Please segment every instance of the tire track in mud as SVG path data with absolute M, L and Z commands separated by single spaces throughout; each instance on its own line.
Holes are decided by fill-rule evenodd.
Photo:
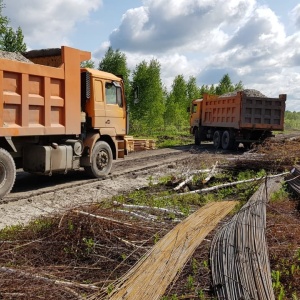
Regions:
M 192 161 L 196 155 L 190 153 L 189 148 L 186 147 L 182 149 L 163 149 L 149 153 L 140 153 L 133 155 L 129 155 L 128 159 L 114 163 L 112 174 L 104 179 L 88 179 L 83 171 L 67 175 L 54 176 L 49 181 L 49 177 L 33 175 L 27 175 L 20 172 L 16 182 L 16 186 L 11 194 L 4 198 L 0 205 L 0 230 L 7 226 L 21 224 L 26 224 L 32 220 L 42 216 L 59 212 L 61 213 L 72 208 L 93 203 L 98 203 L 110 198 L 115 195 L 120 194 L 144 187 L 149 185 L 149 176 L 154 181 L 169 172 L 175 172 L 177 168 L 184 168 L 181 166 L 186 166 L 186 161 Z

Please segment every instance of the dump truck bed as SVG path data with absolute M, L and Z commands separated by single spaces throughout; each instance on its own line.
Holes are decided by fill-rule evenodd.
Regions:
M 62 47 L 59 60 L 60 64 L 58 67 L 48 66 L 40 64 L 20 62 L 7 59 L 0 59 L 0 136 L 22 136 L 45 135 L 68 134 L 79 134 L 81 129 L 80 118 L 81 110 L 80 103 L 80 62 L 91 58 L 90 53 L 67 47 Z M 50 61 L 49 56 L 46 60 Z
M 277 98 L 257 97 L 252 97 L 243 92 L 237 92 L 236 95 L 228 96 L 218 96 L 205 94 L 203 97 L 202 110 L 202 126 L 225 127 L 229 128 L 242 129 L 280 130 L 283 130 L 284 126 L 284 116 L 286 95 L 281 95 Z

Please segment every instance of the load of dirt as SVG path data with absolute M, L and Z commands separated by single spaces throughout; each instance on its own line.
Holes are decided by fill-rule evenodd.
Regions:
M 0 58 L 2 58 L 12 60 L 28 63 L 33 63 L 30 60 L 25 57 L 20 53 L 4 51 L 0 51 Z
M 244 94 L 248 97 L 257 97 L 264 98 L 268 97 L 264 95 L 264 94 L 257 90 L 253 89 L 243 89 L 245 90 L 240 90 L 223 94 L 219 97 L 225 97 L 236 96 L 237 94 L 237 92 L 243 92 L 243 94 Z

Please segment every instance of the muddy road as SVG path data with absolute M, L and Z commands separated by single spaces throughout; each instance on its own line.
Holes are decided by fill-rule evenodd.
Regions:
M 125 159 L 114 162 L 111 175 L 104 179 L 90 179 L 83 170 L 66 174 L 55 174 L 51 177 L 47 176 L 32 175 L 18 170 L 17 178 L 12 192 L 1 201 L 0 206 L 0 229 L 9 225 L 26 224 L 31 220 L 41 216 L 70 209 L 85 204 L 104 201 L 112 196 L 147 186 L 150 182 L 155 183 L 162 177 L 172 173 L 180 174 L 200 167 L 206 163 L 208 157 L 217 160 L 220 156 L 225 158 L 244 154 L 241 152 L 216 151 L 211 143 L 206 145 L 198 146 L 192 145 L 131 153 Z

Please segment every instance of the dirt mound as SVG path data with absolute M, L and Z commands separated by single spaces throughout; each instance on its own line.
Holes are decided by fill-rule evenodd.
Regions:
M 26 58 L 20 53 L 11 52 L 5 51 L 0 51 L 0 58 L 8 59 L 27 63 L 32 63 L 31 61 Z
M 243 89 L 245 90 L 241 90 L 227 93 L 221 95 L 220 97 L 224 97 L 235 96 L 237 95 L 237 92 L 242 92 L 248 97 L 264 97 L 264 98 L 268 96 L 266 96 L 259 91 L 254 89 Z

